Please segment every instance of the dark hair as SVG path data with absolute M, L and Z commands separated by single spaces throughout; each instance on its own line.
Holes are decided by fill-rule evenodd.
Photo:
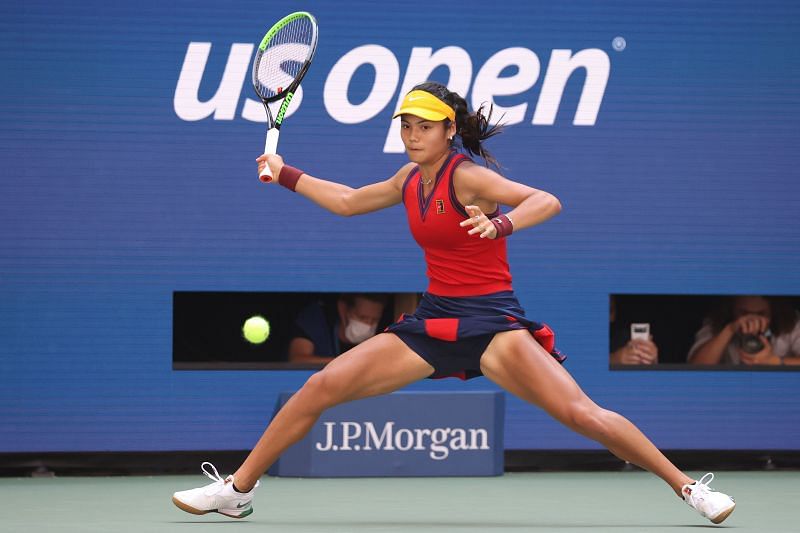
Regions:
M 421 90 L 432 94 L 455 110 L 456 133 L 461 139 L 461 145 L 472 155 L 478 155 L 489 165 L 499 168 L 499 162 L 483 147 L 483 142 L 501 132 L 503 128 L 501 124 L 489 125 L 494 105 L 489 105 L 488 113 L 484 114 L 485 105 L 483 103 L 476 112 L 470 114 L 466 100 L 458 94 L 449 90 L 446 86 L 437 82 L 427 81 L 416 86 L 411 90 Z M 449 119 L 445 119 L 445 127 L 450 127 Z
M 790 297 L 768 296 L 762 296 L 769 304 L 771 311 L 770 329 L 773 335 L 776 336 L 789 332 L 793 329 L 798 318 L 798 314 L 793 301 Z M 729 323 L 735 319 L 733 313 L 735 302 L 738 296 L 730 296 L 726 297 L 722 297 L 718 300 L 717 304 L 712 310 L 709 316 L 711 327 L 714 334 L 718 333 Z

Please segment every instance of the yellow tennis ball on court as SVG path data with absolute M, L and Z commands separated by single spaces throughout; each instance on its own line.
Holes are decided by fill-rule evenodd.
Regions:
M 270 334 L 270 324 L 263 316 L 257 315 L 247 319 L 244 323 L 242 330 L 245 339 L 251 343 L 256 344 L 260 344 L 266 341 Z

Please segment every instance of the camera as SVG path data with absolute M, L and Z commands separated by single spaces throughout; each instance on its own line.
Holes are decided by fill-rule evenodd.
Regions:
M 759 352 L 764 349 L 765 345 L 761 338 L 761 336 L 757 334 L 739 334 L 737 337 L 737 344 L 742 351 L 749 354 L 754 354 Z M 768 330 L 763 333 L 763 336 L 769 339 L 772 333 Z

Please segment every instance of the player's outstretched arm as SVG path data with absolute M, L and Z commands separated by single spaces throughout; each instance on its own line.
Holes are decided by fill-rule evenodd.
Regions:
M 286 185 L 286 175 L 296 179 L 289 184 L 289 188 L 311 200 L 320 206 L 336 214 L 343 216 L 352 216 L 372 212 L 398 204 L 402 201 L 402 189 L 403 181 L 413 165 L 409 164 L 403 167 L 393 176 L 386 180 L 355 189 L 343 184 L 315 177 L 296 169 L 288 172 L 281 178 L 281 174 L 285 165 L 280 155 L 264 154 L 257 158 L 259 173 L 268 162 L 274 176 L 278 177 L 281 184 Z

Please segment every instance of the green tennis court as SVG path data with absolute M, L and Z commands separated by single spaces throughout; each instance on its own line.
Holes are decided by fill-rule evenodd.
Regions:
M 213 514 L 194 516 L 181 511 L 170 502 L 172 492 L 206 484 L 205 476 L 18 478 L 0 478 L 0 499 L 3 503 L 0 531 L 60 532 L 130 532 L 219 531 L 330 532 L 404 531 L 467 532 L 555 531 L 559 532 L 614 531 L 695 531 L 699 528 L 732 528 L 739 532 L 798 532 L 797 503 L 800 499 L 800 472 L 720 472 L 712 486 L 731 494 L 737 501 L 737 511 L 721 526 L 713 526 L 682 502 L 660 480 L 645 472 L 604 473 L 509 473 L 497 478 L 387 478 L 327 479 L 264 478 L 254 500 L 255 513 L 240 521 Z

